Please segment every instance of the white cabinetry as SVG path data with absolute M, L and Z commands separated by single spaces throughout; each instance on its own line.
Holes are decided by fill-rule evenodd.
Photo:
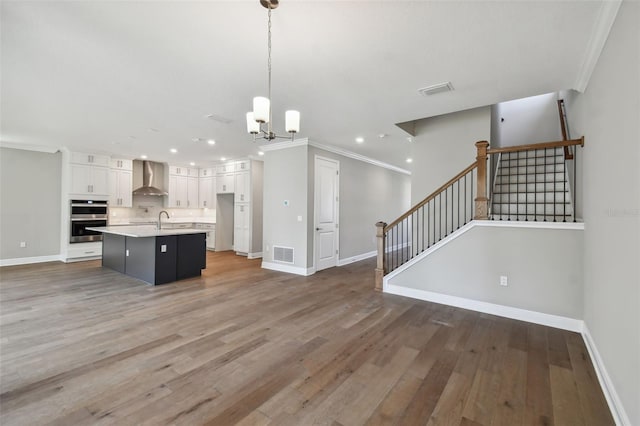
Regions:
M 217 187 L 217 193 L 221 194 L 228 193 L 234 193 L 235 185 L 235 173 L 231 172 L 231 173 L 218 174 L 216 183 Z
M 105 167 L 109 167 L 110 162 L 110 158 L 108 156 L 83 153 L 75 152 L 71 152 L 71 163 L 76 164 L 82 164 L 94 166 Z
M 210 176 L 208 177 L 201 177 L 199 181 L 199 207 L 201 208 L 216 209 L 216 177 Z
M 244 171 L 236 173 L 235 180 L 235 202 L 250 202 L 250 171 Z
M 110 194 L 109 203 L 111 207 L 132 207 L 132 171 L 126 170 L 110 169 Z
M 199 223 L 196 226 L 197 229 L 202 229 L 206 231 L 206 248 L 213 251 L 215 248 L 215 224 Z
M 192 177 L 191 176 L 187 178 L 187 208 L 199 208 L 198 202 L 199 190 L 199 180 L 198 176 Z
M 105 196 L 109 196 L 109 171 L 108 167 L 85 165 L 87 164 L 71 164 L 70 169 L 70 194 L 92 196 L 96 195 Z
M 198 169 L 194 169 L 176 166 L 169 166 L 169 188 L 167 202 L 167 207 L 174 208 L 198 208 Z
M 236 203 L 234 206 L 234 251 L 241 253 L 249 253 L 250 234 L 249 232 L 250 216 L 250 205 L 247 203 Z
M 110 186 L 109 197 L 109 203 L 111 207 L 132 207 L 132 192 L 133 188 L 132 179 L 133 172 L 132 171 L 132 160 L 120 159 L 112 159 L 110 164 L 111 164 L 109 184 Z

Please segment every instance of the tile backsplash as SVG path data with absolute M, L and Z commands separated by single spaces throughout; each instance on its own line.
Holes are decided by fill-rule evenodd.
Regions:
M 215 218 L 216 214 L 216 209 L 209 209 L 193 208 L 195 209 L 176 208 L 172 209 L 164 207 L 164 198 L 155 196 L 133 196 L 133 208 L 128 208 L 110 207 L 109 212 L 109 223 L 114 224 L 121 222 L 127 222 L 133 219 L 140 221 L 147 219 L 154 222 L 157 221 L 158 215 L 162 210 L 166 210 L 172 218 L 205 217 L 210 217 Z

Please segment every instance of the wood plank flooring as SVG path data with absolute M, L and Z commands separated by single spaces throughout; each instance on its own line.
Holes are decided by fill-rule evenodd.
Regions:
M 208 267 L 202 277 L 154 287 L 101 267 L 99 261 L 5 267 L 0 269 L 0 424 L 5 425 L 150 425 L 173 424 L 196 425 L 487 425 L 609 425 L 613 423 L 581 336 L 574 333 L 372 291 L 374 259 L 323 271 L 307 278 L 260 269 L 260 260 L 250 260 L 227 253 L 208 253 Z

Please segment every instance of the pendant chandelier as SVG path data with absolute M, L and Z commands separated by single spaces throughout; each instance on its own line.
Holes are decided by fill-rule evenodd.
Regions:
M 295 134 L 299 131 L 300 117 L 299 111 L 289 110 L 285 112 L 285 128 L 286 132 L 290 133 L 290 136 L 280 136 L 275 134 L 272 129 L 271 92 L 271 11 L 279 6 L 279 0 L 260 0 L 261 5 L 268 9 L 268 97 L 253 97 L 253 111 L 246 114 L 247 126 L 248 133 L 254 135 L 254 141 L 261 138 L 270 141 L 278 138 L 293 139 Z

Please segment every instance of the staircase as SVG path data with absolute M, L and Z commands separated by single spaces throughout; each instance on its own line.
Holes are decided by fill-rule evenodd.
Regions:
M 574 209 L 576 195 L 570 184 L 569 173 L 573 176 L 572 183 L 576 184 L 576 176 L 578 147 L 585 145 L 583 138 L 518 146 L 491 148 L 486 140 L 475 143 L 477 150 L 477 160 L 390 224 L 377 222 L 377 238 L 376 289 L 382 290 L 383 277 L 435 246 L 443 244 L 462 227 L 473 220 L 488 220 L 558 222 L 576 221 Z M 492 168 L 486 165 L 489 159 L 495 167 L 495 176 L 492 183 L 486 178 Z
M 542 221 L 561 222 L 574 221 L 574 212 L 570 190 L 570 185 L 564 147 L 511 152 L 507 152 L 498 154 L 497 166 L 490 199 L 490 220 L 525 221 Z

